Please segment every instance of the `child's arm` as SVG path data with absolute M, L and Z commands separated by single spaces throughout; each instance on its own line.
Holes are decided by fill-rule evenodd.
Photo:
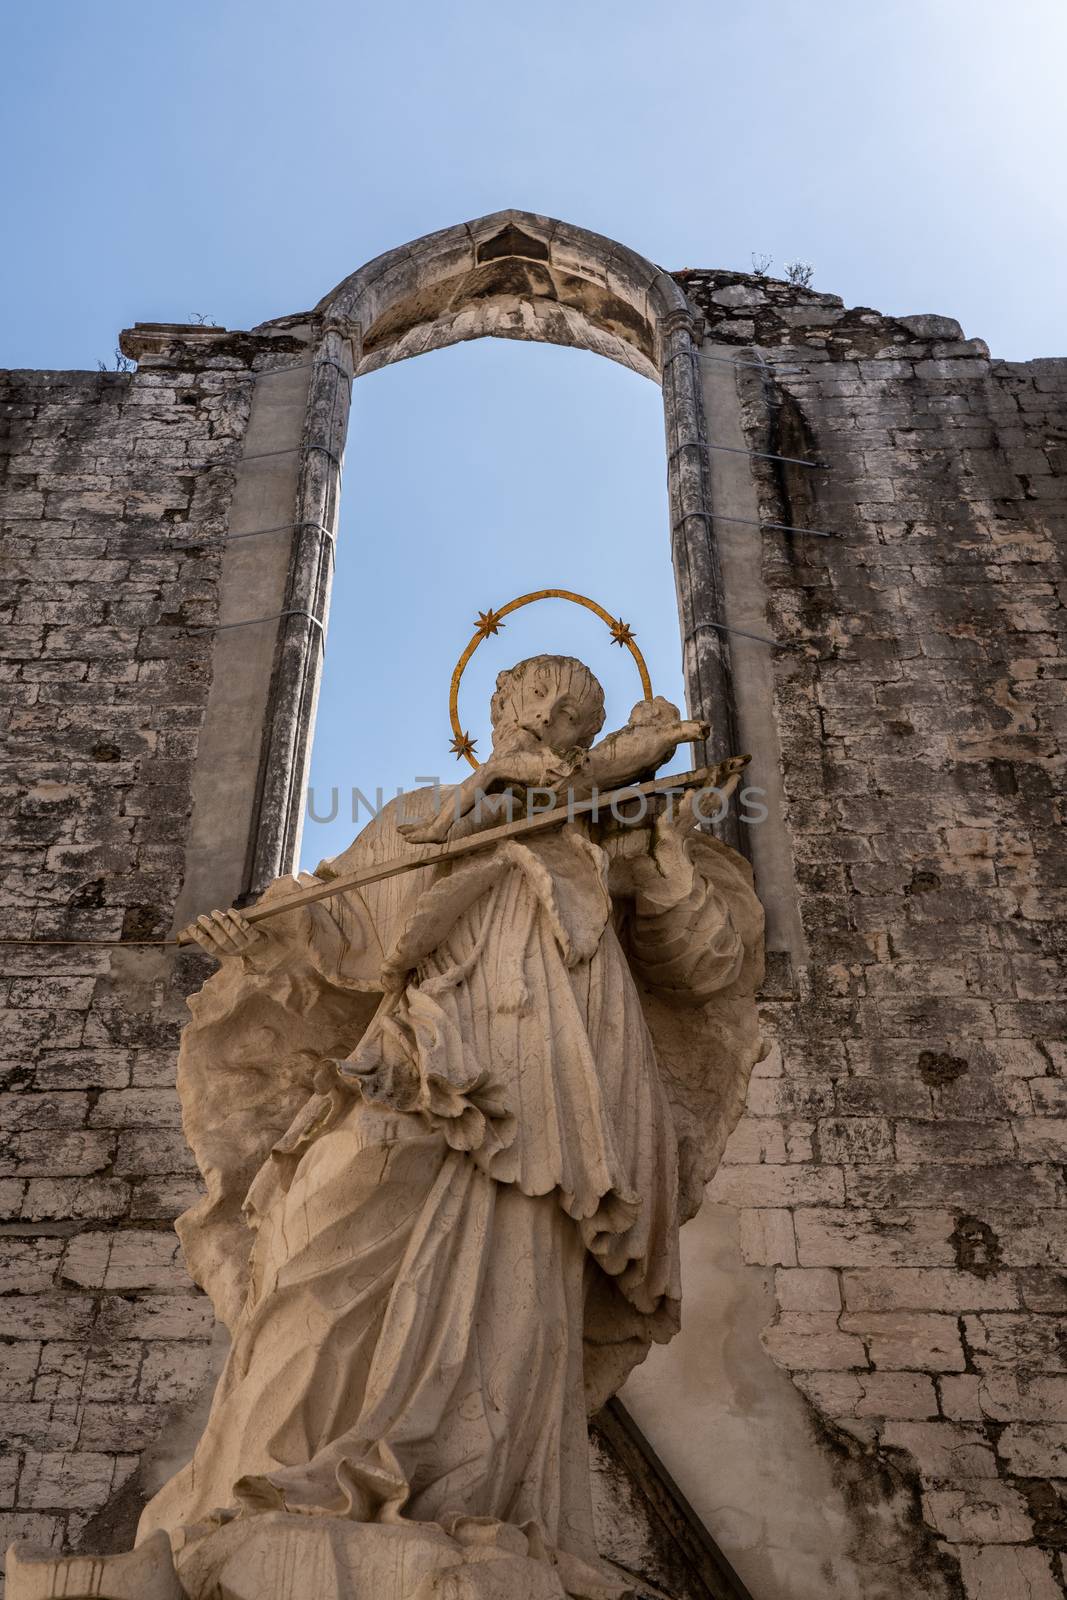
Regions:
M 541 744 L 517 742 L 501 750 L 496 751 L 451 793 L 434 818 L 428 822 L 418 821 L 398 824 L 398 830 L 409 842 L 424 844 L 440 844 L 445 842 L 454 824 L 474 809 L 480 799 L 514 782 L 527 787 L 541 785 L 545 780 L 546 765 L 553 759 L 551 751 Z
M 694 720 L 682 720 L 676 707 L 664 699 L 658 698 L 650 702 L 640 702 L 634 709 L 626 726 L 608 735 L 591 749 L 582 777 L 603 791 L 620 786 L 656 770 L 683 742 L 706 739 L 709 731 L 708 723 Z

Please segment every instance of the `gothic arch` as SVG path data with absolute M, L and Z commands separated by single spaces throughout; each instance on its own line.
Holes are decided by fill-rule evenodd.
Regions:
M 684 677 L 690 713 L 712 723 L 707 755 L 716 760 L 736 748 L 728 647 L 722 624 L 722 583 L 712 521 L 698 345 L 702 326 L 673 277 L 637 253 L 598 234 L 531 213 L 509 210 L 425 236 L 373 259 L 343 280 L 309 312 L 282 316 L 243 335 L 212 328 L 143 323 L 123 334 L 123 349 L 144 363 L 248 361 L 252 383 L 250 412 L 228 520 L 212 687 L 201 737 L 185 888 L 179 914 L 203 897 L 240 902 L 292 867 L 296 858 L 328 608 L 352 381 L 382 366 L 465 340 L 485 336 L 534 340 L 589 349 L 659 383 L 663 395 L 667 485 L 664 551 L 670 550 L 678 600 Z M 254 633 L 244 625 L 251 612 L 259 624 Z
M 305 619 L 324 616 L 328 598 L 328 544 L 335 530 L 348 405 L 337 374 L 357 378 L 382 366 L 464 340 L 485 336 L 536 340 L 584 348 L 623 364 L 659 383 L 663 394 L 667 458 L 668 528 L 679 606 L 684 674 L 691 713 L 707 717 L 715 726 L 708 756 L 723 756 L 733 747 L 728 647 L 719 627 L 721 584 L 709 507 L 707 463 L 694 317 L 682 290 L 669 274 L 636 253 L 603 236 L 545 217 L 510 209 L 426 236 L 367 262 L 323 298 L 310 315 L 279 319 L 255 332 L 307 332 L 314 347 L 303 437 L 304 448 L 284 634 L 277 650 L 250 887 L 260 886 L 289 866 L 295 854 L 317 683 L 321 632 Z
M 551 219 L 510 210 L 431 234 L 372 260 L 340 283 L 314 308 L 317 317 L 359 326 L 361 351 L 355 375 L 446 345 L 483 336 L 538 340 L 593 350 L 659 382 L 662 374 L 661 345 L 665 321 L 673 315 L 689 320 L 686 298 L 673 278 L 639 255 L 599 235 Z

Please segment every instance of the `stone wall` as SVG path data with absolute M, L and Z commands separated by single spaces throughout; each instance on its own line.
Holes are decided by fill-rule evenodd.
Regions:
M 872 1478 L 885 1465 L 921 1479 L 923 1521 L 959 1567 L 970 1600 L 1061 1595 L 1059 1553 L 1067 1543 L 1067 1394 L 1064 1158 L 1067 1154 L 1065 1008 L 1059 979 L 1067 858 L 1060 826 L 1067 675 L 1061 578 L 1067 519 L 1067 361 L 995 362 L 948 317 L 891 318 L 783 284 L 714 271 L 679 274 L 714 340 L 772 369 L 737 368 L 750 448 L 826 463 L 826 471 L 758 459 L 752 465 L 765 520 L 829 531 L 831 539 L 766 531 L 761 536 L 787 809 L 808 960 L 798 968 L 779 958 L 765 1009 L 774 1049 L 756 1070 L 747 1106 L 710 1196 L 739 1210 L 744 1259 L 775 1269 L 778 1311 L 762 1342 L 808 1398 L 833 1445 Z
M 806 946 L 772 951 L 764 1024 L 774 1046 L 761 1065 L 711 1198 L 737 1218 L 744 1261 L 775 1280 L 778 1307 L 762 1319 L 764 1348 L 805 1397 L 807 1444 L 847 1490 L 852 1541 L 888 1596 L 1060 1597 L 1067 1445 L 1062 1269 L 1065 1054 L 1051 944 L 1064 897 L 1056 804 L 1064 681 L 1054 542 L 1067 526 L 1067 362 L 995 363 L 948 318 L 893 319 L 766 279 L 703 271 L 677 275 L 716 343 L 771 369 L 736 368 L 749 448 L 828 463 L 825 470 L 752 459 L 763 519 L 832 532 L 833 538 L 753 531 L 763 557 L 786 822 Z M 2 935 L 8 939 L 154 939 L 167 933 L 186 869 L 194 764 L 212 690 L 212 640 L 236 473 L 291 449 L 290 435 L 245 449 L 255 376 L 308 346 L 284 318 L 269 338 L 191 330 L 141 341 L 147 358 L 137 374 L 3 374 L 1 402 L 8 432 L 2 527 L 13 593 L 4 643 L 6 864 Z M 143 1450 L 185 1420 L 211 1369 L 209 1307 L 186 1278 L 169 1224 L 195 1190 L 171 1084 L 185 994 L 202 979 L 201 958 L 137 946 L 2 947 L 6 1000 L 1 1435 L 8 1441 L 1 1535 L 111 1550 L 128 1542 L 147 1476 Z M 752 1589 L 759 1600 L 846 1594 L 830 1571 L 805 1589 L 801 1568 Z M 261 530 L 307 511 L 265 514 Z
M 249 363 L 236 356 L 205 361 L 191 357 L 166 369 L 124 373 L 6 373 L 0 379 L 4 439 L 2 525 L 7 592 L 2 643 L 5 838 L 1 935 L 9 939 L 149 940 L 165 936 L 182 879 L 191 776 L 210 675 L 212 632 L 191 630 L 214 620 L 219 557 L 251 390 Z M 175 1047 L 187 991 L 201 981 L 199 961 L 146 945 L 117 949 L 61 944 L 2 947 L 4 1093 L 2 1099 L 3 1296 L 0 1300 L 0 1432 L 6 1443 L 0 1545 L 15 1537 L 72 1542 L 133 1471 L 170 1409 L 202 1384 L 211 1308 L 190 1283 L 178 1253 L 171 1220 L 195 1194 L 195 1173 L 181 1134 L 174 1084 Z

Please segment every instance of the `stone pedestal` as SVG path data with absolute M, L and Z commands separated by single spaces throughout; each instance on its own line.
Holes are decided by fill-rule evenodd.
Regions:
M 565 1600 L 565 1591 L 554 1566 L 527 1555 L 527 1540 L 517 1528 L 472 1529 L 474 1539 L 457 1540 L 430 1523 L 361 1524 L 333 1517 L 305 1517 L 276 1512 L 230 1523 L 175 1555 L 188 1600 Z M 477 1536 L 483 1530 L 492 1542 L 482 1543 Z
M 23 1541 L 15 1544 L 8 1551 L 6 1567 L 6 1600 L 187 1600 L 177 1576 L 167 1535 L 158 1531 L 135 1550 L 116 1555 L 59 1557 Z
M 272 1512 L 234 1521 L 212 1531 L 190 1530 L 173 1555 L 165 1534 L 157 1533 L 132 1552 L 104 1557 L 60 1557 L 25 1544 L 13 1546 L 8 1558 L 7 1600 L 568 1600 L 621 1600 L 632 1591 L 624 1575 L 604 1566 L 598 1573 L 563 1555 L 559 1563 L 533 1555 L 521 1529 L 472 1519 L 460 1523 L 451 1536 L 431 1523 L 360 1524 L 343 1519 Z

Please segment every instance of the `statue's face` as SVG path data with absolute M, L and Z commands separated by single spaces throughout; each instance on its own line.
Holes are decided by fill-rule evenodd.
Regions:
M 601 718 L 601 704 L 568 673 L 562 674 L 547 663 L 513 684 L 508 695 L 507 722 L 509 726 L 520 728 L 555 751 L 562 753 L 577 747 L 590 748 Z

